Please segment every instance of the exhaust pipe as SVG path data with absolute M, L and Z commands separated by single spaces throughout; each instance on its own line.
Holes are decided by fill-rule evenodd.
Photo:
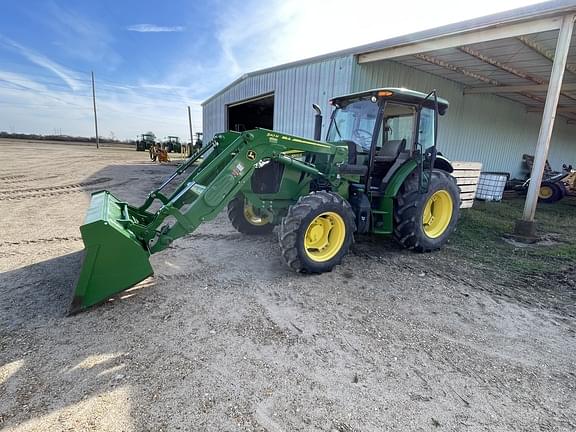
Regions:
M 314 136 L 314 140 L 319 141 L 321 140 L 322 126 L 322 119 L 323 121 L 322 113 L 320 108 L 317 104 L 313 104 L 312 106 L 316 113 L 315 115 Z

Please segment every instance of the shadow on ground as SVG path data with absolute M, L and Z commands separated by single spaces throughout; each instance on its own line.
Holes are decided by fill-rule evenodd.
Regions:
M 2 300 L 0 307 L 0 327 L 7 328 L 17 326 L 28 321 L 50 318 L 61 317 L 65 315 L 70 303 L 84 254 L 83 252 L 76 252 L 0 274 L 0 296 Z

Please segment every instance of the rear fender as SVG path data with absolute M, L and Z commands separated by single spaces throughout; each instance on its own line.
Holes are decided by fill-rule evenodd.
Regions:
M 417 168 L 418 164 L 414 159 L 410 159 L 403 164 L 393 175 L 388 183 L 386 188 L 384 192 L 384 196 L 390 198 L 395 198 L 400 188 L 408 176 Z
M 434 168 L 440 170 L 447 171 L 445 172 L 452 173 L 454 170 L 451 161 L 442 155 L 438 154 L 435 159 Z

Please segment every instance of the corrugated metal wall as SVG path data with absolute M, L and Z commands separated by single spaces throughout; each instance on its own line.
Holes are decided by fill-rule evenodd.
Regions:
M 541 118 L 540 114 L 526 112 L 525 106 L 493 95 L 463 95 L 463 85 L 390 61 L 384 61 L 367 64 L 356 65 L 353 70 L 352 92 L 385 86 L 404 87 L 425 92 L 436 88 L 441 96 L 449 100 L 450 107 L 446 116 L 441 117 L 438 147 L 447 157 L 455 160 L 482 161 L 484 171 L 497 171 L 510 172 L 514 177 L 520 173 L 522 153 L 534 154 Z M 553 169 L 560 170 L 563 163 L 574 163 L 576 159 L 576 125 L 568 125 L 563 117 L 557 117 L 549 155 L 549 160 Z
M 246 78 L 206 103 L 203 108 L 203 129 L 206 139 L 210 139 L 214 134 L 226 130 L 226 105 L 268 93 L 275 93 L 274 130 L 312 138 L 314 117 L 311 105 L 318 102 L 324 113 L 323 137 L 326 132 L 331 109 L 327 102 L 330 97 L 357 91 L 386 86 L 405 87 L 425 92 L 437 88 L 440 95 L 450 101 L 450 110 L 440 121 L 439 149 L 449 158 L 455 160 L 482 161 L 485 171 L 498 171 L 509 172 L 514 176 L 520 175 L 522 153 L 533 154 L 539 130 L 541 115 L 536 113 L 527 113 L 523 105 L 492 95 L 463 95 L 463 85 L 390 61 L 358 65 L 353 56 L 344 56 L 263 72 Z M 549 157 L 553 169 L 560 170 L 562 163 L 576 163 L 576 125 L 568 125 L 563 117 L 557 117 Z
M 326 115 L 330 113 L 330 108 L 327 102 L 330 97 L 348 93 L 350 89 L 354 60 L 352 56 L 344 56 L 325 60 L 313 63 L 308 63 L 249 76 L 221 94 L 210 100 L 203 107 L 203 130 L 206 140 L 211 139 L 213 135 L 226 129 L 226 112 L 228 104 L 240 101 L 264 94 L 273 92 L 275 96 L 274 117 L 274 129 L 281 132 L 309 137 L 313 137 L 314 121 L 314 113 L 312 109 L 312 103 L 318 103 Z M 325 115 L 323 134 L 330 118 Z

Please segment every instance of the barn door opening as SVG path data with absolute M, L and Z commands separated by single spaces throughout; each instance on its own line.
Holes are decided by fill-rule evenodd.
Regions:
M 240 132 L 256 128 L 263 128 L 273 130 L 274 104 L 274 94 L 269 94 L 248 100 L 231 104 L 227 108 L 227 116 L 228 122 L 227 129 Z

